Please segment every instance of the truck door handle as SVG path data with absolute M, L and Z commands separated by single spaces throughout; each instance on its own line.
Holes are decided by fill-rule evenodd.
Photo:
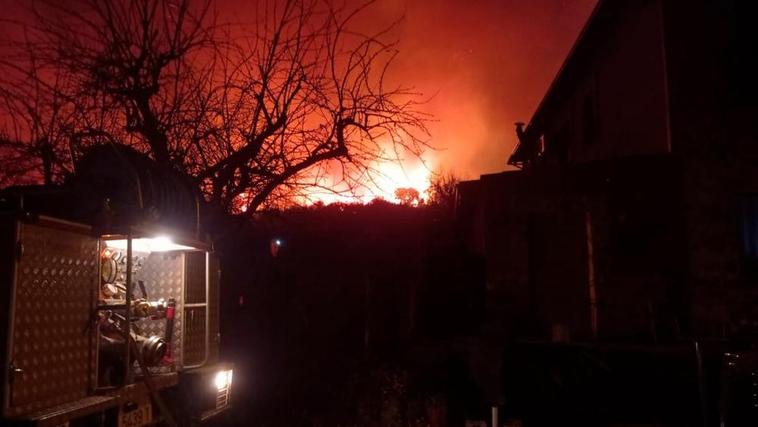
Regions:
M 12 363 L 11 363 L 9 367 L 9 377 L 10 382 L 13 382 L 17 376 L 20 376 L 24 374 L 24 370 L 23 369 L 16 366 Z

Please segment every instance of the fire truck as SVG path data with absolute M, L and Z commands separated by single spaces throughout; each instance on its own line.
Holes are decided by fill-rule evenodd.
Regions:
M 195 425 L 218 417 L 229 409 L 234 367 L 219 360 L 219 261 L 200 225 L 201 201 L 190 183 L 176 172 L 162 168 L 143 155 L 125 147 L 105 146 L 94 149 L 77 163 L 76 175 L 62 186 L 14 187 L 0 192 L 0 321 L 2 404 L 0 425 L 78 426 L 89 425 L 129 427 L 151 425 Z

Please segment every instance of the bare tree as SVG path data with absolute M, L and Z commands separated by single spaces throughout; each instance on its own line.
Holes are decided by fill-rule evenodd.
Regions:
M 71 172 L 71 151 L 67 143 L 72 119 L 72 111 L 67 108 L 65 100 L 59 98 L 55 89 L 62 87 L 64 78 L 61 74 L 52 75 L 47 84 L 42 84 L 38 71 L 37 61 L 30 51 L 27 59 L 30 66 L 28 74 L 10 84 L 0 85 L 0 115 L 5 118 L 6 126 L 0 132 L 0 185 L 19 183 L 30 183 L 40 181 L 46 185 L 60 182 L 63 177 Z M 47 85 L 54 89 L 49 91 Z
M 57 171 L 55 179 L 72 172 L 76 156 L 92 144 L 110 143 L 130 145 L 150 155 L 158 162 L 174 166 L 183 141 L 170 139 L 170 133 L 179 129 L 191 115 L 176 111 L 188 107 L 185 94 L 196 94 L 190 72 L 185 72 L 185 62 L 208 40 L 205 22 L 206 7 L 195 14 L 186 2 L 84 0 L 64 3 L 43 0 L 31 4 L 29 22 L 18 23 L 16 32 L 24 36 L 4 46 L 0 83 L 0 92 L 5 100 L 3 116 L 6 122 L 6 145 L 21 155 L 24 144 L 29 157 L 42 157 L 43 169 L 50 163 Z M 47 184 L 54 181 L 46 170 L 40 173 Z M 46 141 L 47 151 L 36 150 L 41 141 Z M 65 144 L 67 151 L 57 150 Z
M 60 99 L 71 114 L 65 127 L 73 153 L 93 144 L 111 143 L 131 145 L 160 163 L 188 174 L 211 202 L 229 211 L 254 211 L 265 205 L 289 198 L 310 186 L 325 186 L 325 177 L 338 176 L 348 189 L 372 178 L 371 162 L 419 154 L 425 148 L 425 116 L 420 112 L 416 94 L 408 88 L 388 86 L 387 71 L 397 52 L 395 42 L 386 41 L 394 24 L 368 35 L 354 30 L 354 20 L 372 6 L 371 1 L 354 8 L 319 0 L 272 0 L 254 3 L 256 20 L 251 30 L 217 24 L 209 2 L 194 5 L 188 0 L 84 0 L 62 3 L 51 0 L 40 0 L 33 9 L 35 24 L 25 26 L 26 40 L 15 45 L 19 52 L 35 51 L 36 61 L 3 60 L 2 65 L 20 78 L 15 80 L 45 88 L 47 99 Z M 55 86 L 49 77 L 65 74 L 67 84 Z

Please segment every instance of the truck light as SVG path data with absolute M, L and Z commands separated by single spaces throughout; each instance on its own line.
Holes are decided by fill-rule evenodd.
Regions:
M 150 238 L 136 238 L 132 239 L 133 250 L 139 252 L 162 252 L 180 250 L 190 250 L 194 248 L 187 246 L 175 243 L 167 236 L 157 236 Z M 111 249 L 126 250 L 127 246 L 127 242 L 126 239 L 111 239 L 105 241 L 106 246 Z
M 270 252 L 273 257 L 277 257 L 279 251 L 282 246 L 283 242 L 280 238 L 272 238 L 269 243 L 270 251 Z
M 232 370 L 227 370 L 225 371 L 221 371 L 217 373 L 214 379 L 214 383 L 218 391 L 228 388 L 232 382 Z

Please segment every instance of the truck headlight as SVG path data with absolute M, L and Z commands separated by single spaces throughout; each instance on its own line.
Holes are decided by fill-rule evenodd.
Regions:
M 220 371 L 216 374 L 214 379 L 214 383 L 218 391 L 229 388 L 232 382 L 232 370 L 227 370 L 225 371 Z

